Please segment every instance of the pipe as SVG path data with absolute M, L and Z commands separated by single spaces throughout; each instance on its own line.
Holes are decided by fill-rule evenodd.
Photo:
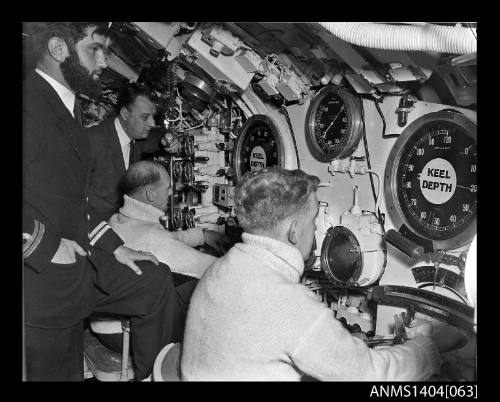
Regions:
M 128 64 L 119 57 L 113 53 L 110 53 L 106 59 L 106 63 L 107 67 L 108 67 L 126 78 L 131 82 L 136 82 L 139 76 L 139 74 L 132 69 Z
M 469 54 L 477 51 L 477 40 L 473 34 L 472 28 L 467 28 L 455 26 L 442 26 L 433 24 L 421 25 L 395 25 L 371 23 L 345 22 L 319 22 L 320 25 L 336 36 L 345 41 L 357 45 L 372 48 L 391 50 L 416 51 L 423 51 L 458 54 Z

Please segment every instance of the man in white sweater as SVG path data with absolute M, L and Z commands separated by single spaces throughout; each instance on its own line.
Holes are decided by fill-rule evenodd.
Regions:
M 448 327 L 431 337 L 419 335 L 403 344 L 374 350 L 367 347 L 364 341 L 351 335 L 335 317 L 333 311 L 319 301 L 310 290 L 300 283 L 305 259 L 309 256 L 316 228 L 314 220 L 318 212 L 318 202 L 316 191 L 319 179 L 300 170 L 288 170 L 272 168 L 246 174 L 235 192 L 235 212 L 244 231 L 242 237 L 243 243 L 238 243 L 225 255 L 208 268 L 196 287 L 191 300 L 186 324 L 181 362 L 182 380 L 272 380 L 299 381 L 304 374 L 320 380 L 375 381 L 393 380 L 409 381 L 426 379 L 440 368 L 440 352 L 456 346 L 462 340 L 458 329 Z
M 160 163 L 144 160 L 132 164 L 127 171 L 122 181 L 122 189 L 124 193 L 124 200 L 123 207 L 109 219 L 109 224 L 122 238 L 126 246 L 136 250 L 149 251 L 161 261 L 169 266 L 172 272 L 196 278 L 200 278 L 207 267 L 215 261 L 216 257 L 201 252 L 193 248 L 205 244 L 218 249 L 217 243 L 223 235 L 211 230 L 204 230 L 198 227 L 172 232 L 164 228 L 160 222 L 160 217 L 164 216 L 167 208 L 168 199 L 171 192 L 168 172 Z
M 217 258 L 211 255 L 203 253 L 193 248 L 205 244 L 217 249 L 217 241 L 223 237 L 218 232 L 202 229 L 197 227 L 182 231 L 170 232 L 163 227 L 159 219 L 165 215 L 170 191 L 170 179 L 167 171 L 160 163 L 144 160 L 130 165 L 122 180 L 122 189 L 124 193 L 124 203 L 117 213 L 111 216 L 109 224 L 124 242 L 127 247 L 135 250 L 148 251 L 154 255 L 158 260 L 167 265 L 174 274 L 180 274 L 185 276 L 174 276 L 174 282 L 178 282 L 175 288 L 181 313 L 179 324 L 183 328 L 184 320 L 192 293 L 199 279 L 210 264 L 214 262 Z M 120 321 L 92 321 L 91 326 L 102 343 L 110 349 L 116 352 L 121 352 L 122 345 L 121 326 Z

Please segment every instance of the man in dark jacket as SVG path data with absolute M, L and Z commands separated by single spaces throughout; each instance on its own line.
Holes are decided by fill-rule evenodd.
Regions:
M 179 326 L 184 307 L 180 305 L 173 283 L 171 273 L 167 266 L 157 267 L 158 261 L 152 254 L 129 249 L 112 229 L 89 206 L 88 193 L 90 145 L 81 122 L 81 111 L 75 93 L 83 93 L 91 97 L 98 95 L 101 89 L 98 79 L 101 70 L 106 67 L 104 56 L 107 24 L 95 23 L 51 23 L 26 23 L 26 29 L 37 56 L 37 68 L 27 75 L 23 88 L 23 268 L 25 322 L 25 371 L 27 380 L 83 380 L 83 321 L 92 312 L 123 314 L 131 317 L 132 346 L 138 379 L 148 377 L 156 356 L 163 346 L 178 339 L 182 330 Z
M 116 108 L 117 116 L 109 118 L 87 130 L 91 145 L 91 155 L 89 199 L 90 204 L 96 209 L 103 218 L 108 219 L 121 208 L 123 197 L 119 184 L 129 165 L 141 159 L 143 153 L 152 153 L 160 150 L 162 146 L 163 130 L 155 125 L 154 117 L 156 109 L 151 92 L 145 87 L 135 83 L 126 83 L 119 92 Z M 175 138 L 175 146 L 172 142 L 167 150 L 174 152 L 179 148 L 180 144 Z

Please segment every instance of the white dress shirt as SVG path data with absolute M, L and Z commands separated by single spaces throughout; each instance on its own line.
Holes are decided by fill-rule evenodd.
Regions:
M 120 143 L 126 170 L 129 166 L 129 160 L 131 147 L 133 143 L 129 136 L 125 132 L 117 116 L 114 121 L 115 128 L 118 134 L 119 141 Z
M 74 117 L 73 111 L 74 107 L 75 99 L 75 94 L 70 90 L 59 82 L 42 71 L 36 67 L 35 71 L 50 84 L 57 93 L 60 98 L 73 117 Z

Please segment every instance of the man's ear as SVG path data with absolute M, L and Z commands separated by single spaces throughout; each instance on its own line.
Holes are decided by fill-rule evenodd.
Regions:
M 127 120 L 129 113 L 128 109 L 126 107 L 122 107 L 120 110 L 119 115 L 120 113 L 121 118 L 125 121 Z
M 291 244 L 296 245 L 298 242 L 298 224 L 297 220 L 293 219 L 290 223 L 289 225 L 287 234 L 288 240 Z
M 147 186 L 145 191 L 146 199 L 150 202 L 152 203 L 155 199 L 156 194 L 154 188 L 151 186 Z
M 58 37 L 53 37 L 48 40 L 47 46 L 49 55 L 57 61 L 62 63 L 69 55 L 69 50 L 67 45 L 65 41 Z

